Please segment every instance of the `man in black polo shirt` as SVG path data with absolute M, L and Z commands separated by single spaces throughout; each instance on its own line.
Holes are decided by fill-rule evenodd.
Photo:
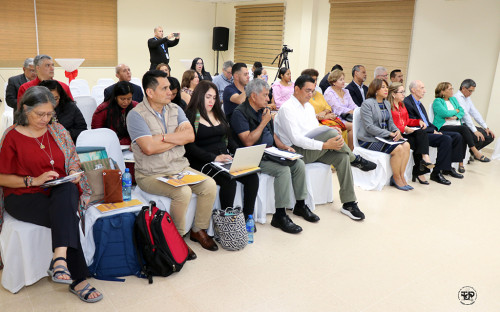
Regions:
M 274 129 L 270 111 L 267 107 L 269 91 L 269 86 L 264 80 L 258 79 L 254 79 L 246 86 L 245 90 L 248 97 L 246 101 L 236 107 L 233 112 L 231 119 L 231 127 L 237 135 L 236 138 L 240 146 L 249 146 L 261 144 L 265 144 L 269 147 L 274 145 L 280 149 L 294 152 L 293 148 L 282 143 L 280 139 L 274 134 Z M 274 177 L 275 204 L 276 210 L 271 222 L 272 226 L 279 228 L 288 233 L 298 233 L 302 231 L 301 227 L 297 225 L 286 215 L 285 208 L 290 206 L 290 183 L 292 184 L 296 200 L 296 202 L 293 213 L 302 217 L 309 222 L 317 222 L 320 218 L 312 212 L 305 204 L 305 199 L 307 196 L 307 190 L 305 180 L 305 164 L 300 158 L 291 166 L 286 166 L 270 160 L 261 160 L 260 166 L 263 173 L 270 175 Z

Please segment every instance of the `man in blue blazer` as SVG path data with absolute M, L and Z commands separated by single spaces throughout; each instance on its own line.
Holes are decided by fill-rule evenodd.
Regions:
M 366 80 L 367 76 L 366 72 L 366 68 L 362 65 L 355 65 L 352 70 L 353 81 L 345 88 L 348 89 L 352 99 L 356 105 L 360 107 L 362 103 L 365 99 L 368 88 L 367 86 L 363 84 Z
M 411 94 L 404 99 L 404 104 L 408 112 L 410 119 L 422 119 L 426 125 L 426 130 L 428 134 L 429 142 L 429 146 L 436 147 L 438 152 L 435 166 L 431 174 L 430 179 L 438 183 L 450 186 L 451 182 L 442 175 L 450 175 L 455 178 L 463 178 L 463 176 L 457 172 L 451 166 L 451 162 L 460 162 L 460 151 L 462 147 L 462 138 L 460 134 L 456 132 L 439 132 L 436 126 L 430 121 L 425 109 L 420 100 L 425 96 L 425 87 L 422 82 L 417 80 L 410 83 L 409 87 Z M 421 174 L 417 178 L 421 184 L 428 184 L 423 175 L 425 171 L 421 172 L 418 168 L 414 168 L 413 173 L 418 172 Z M 414 163 L 418 164 L 417 159 Z

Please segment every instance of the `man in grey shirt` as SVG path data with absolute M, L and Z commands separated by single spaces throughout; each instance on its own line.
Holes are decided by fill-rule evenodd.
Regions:
M 232 68 L 234 64 L 231 60 L 229 60 L 223 63 L 223 72 L 220 74 L 214 77 L 212 82 L 217 86 L 221 102 L 223 102 L 223 94 L 225 87 L 233 83 Z

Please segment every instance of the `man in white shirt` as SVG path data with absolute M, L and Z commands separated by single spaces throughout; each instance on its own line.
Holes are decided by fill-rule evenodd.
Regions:
M 303 160 L 305 163 L 320 162 L 335 166 L 340 186 L 339 192 L 341 201 L 343 205 L 341 212 L 345 214 L 354 220 L 363 220 L 365 216 L 358 208 L 355 195 L 351 170 L 351 165 L 366 171 L 375 169 L 375 164 L 353 154 L 349 148 L 344 142 L 341 135 L 335 129 L 329 129 L 309 139 L 306 134 L 319 127 L 316 117 L 314 109 L 309 101 L 315 88 L 315 81 L 310 75 L 302 75 L 297 78 L 294 88 L 294 94 L 283 104 L 275 118 L 275 130 L 276 134 L 285 145 L 290 146 L 298 153 L 304 155 Z
M 471 79 L 465 79 L 461 84 L 460 89 L 454 96 L 462 107 L 465 112 L 463 119 L 466 125 L 474 134 L 474 143 L 477 149 L 480 150 L 491 143 L 495 139 L 495 134 L 488 127 L 481 115 L 475 107 L 470 97 L 475 90 L 477 84 Z M 473 119 L 482 127 L 476 127 L 474 124 L 472 119 Z

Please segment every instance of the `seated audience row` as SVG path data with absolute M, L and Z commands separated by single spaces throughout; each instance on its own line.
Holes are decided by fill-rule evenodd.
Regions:
M 221 208 L 233 207 L 237 180 L 244 185 L 243 207 L 245 218 L 253 214 L 260 180 L 256 173 L 233 179 L 220 173 L 209 163 L 230 161 L 235 148 L 262 144 L 301 154 L 303 158 L 288 166 L 266 159 L 260 162 L 261 172 L 274 177 L 275 209 L 271 225 L 288 233 L 299 233 L 303 229 L 286 214 L 286 207 L 309 222 L 317 222 L 321 219 L 304 203 L 308 192 L 305 180 L 305 164 L 317 162 L 335 166 L 340 186 L 341 212 L 354 220 L 362 220 L 366 217 L 358 207 L 351 170 L 351 165 L 367 172 L 376 168 L 375 164 L 352 153 L 352 116 L 359 105 L 361 118 L 357 138 L 361 147 L 391 155 L 391 185 L 405 192 L 414 188 L 405 181 L 404 174 L 412 148 L 415 162 L 411 180 L 429 184 L 424 175 L 432 169 L 430 180 L 447 185 L 452 184 L 443 175 L 464 178 L 450 164 L 458 161 L 460 173 L 465 173 L 463 162 L 468 145 L 472 158 L 484 162 L 490 161 L 479 151 L 494 140 L 494 135 L 475 108 L 469 97 L 477 85 L 470 79 L 464 81 L 454 97 L 451 83 L 443 82 L 437 86 L 433 105 L 434 125 L 430 120 L 421 101 L 426 92 L 422 81 L 414 81 L 409 84 L 410 95 L 405 97 L 401 70 L 391 72 L 391 86 L 387 80 L 387 70 L 379 65 L 368 88 L 362 84 L 366 79 L 366 68 L 359 64 L 352 68 L 353 81 L 344 89 L 345 76 L 340 65 L 336 65 L 325 77 L 329 84 L 322 95 L 316 85 L 319 74 L 315 69 L 307 69 L 292 83 L 290 69 L 279 69 L 280 81 L 273 84 L 277 114 L 273 118 L 269 103 L 269 87 L 261 66 L 254 68 L 251 82 L 245 63 L 224 62 L 224 73 L 213 78 L 205 71 L 202 58 L 195 58 L 191 69 L 185 72 L 181 83 L 170 75 L 168 64 L 157 64 L 158 70 L 151 70 L 142 77 L 142 88 L 131 83 L 130 68 L 122 63 L 116 67 L 117 83 L 107 88 L 104 102 L 98 106 L 92 119 L 92 128 L 108 127 L 116 132 L 122 144 L 130 144 L 135 158 L 135 177 L 138 185 L 144 192 L 172 198 L 170 213 L 180 234 L 185 235 L 186 212 L 193 192 L 198 196 L 194 223 L 188 236 L 207 250 L 215 251 L 219 248 L 206 232 L 219 185 Z M 19 86 L 16 124 L 6 130 L 0 143 L 0 231 L 3 206 L 15 219 L 51 227 L 54 253 L 49 270 L 53 282 L 70 284 L 70 291 L 87 303 L 102 300 L 102 294 L 85 281 L 88 272 L 79 240 L 77 211 L 83 217 L 90 190 L 86 177 L 56 187 L 49 193 L 39 187 L 44 181 L 81 171 L 73 142 L 87 126 L 70 93 L 67 85 L 53 80 L 54 63 L 49 56 L 39 55 L 33 60 L 37 78 Z M 175 188 L 156 179 L 161 176 L 181 174 L 187 170 L 205 176 L 205 180 L 198 184 Z M 434 165 L 429 156 L 429 146 L 438 147 L 437 159 Z M 321 125 L 331 127 L 311 138 L 306 135 Z M 41 153 L 26 153 L 33 143 Z M 291 208 L 290 188 L 294 191 L 296 202 Z M 188 260 L 196 259 L 196 254 L 189 248 Z M 474 127 L 472 117 L 482 126 Z

